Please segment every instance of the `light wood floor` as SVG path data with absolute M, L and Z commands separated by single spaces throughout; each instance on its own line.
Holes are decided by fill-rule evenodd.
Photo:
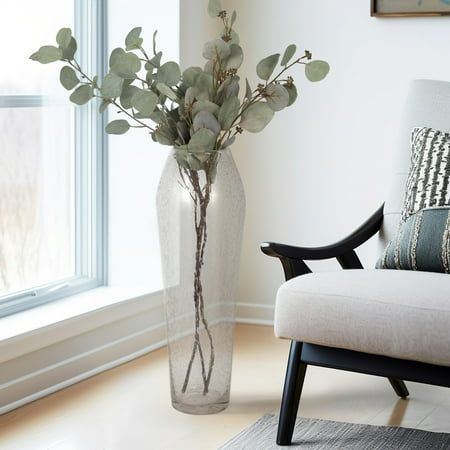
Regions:
M 143 450 L 156 449 L 213 450 L 265 413 L 277 412 L 289 342 L 274 339 L 272 328 L 244 325 L 237 326 L 231 406 L 219 415 L 205 416 L 189 416 L 171 409 L 169 397 L 167 354 L 164 348 L 61 391 L 0 417 L 0 450 Z M 396 398 L 386 379 L 313 367 L 308 369 L 300 411 L 301 416 L 383 425 L 399 425 L 435 431 L 450 432 L 450 390 L 411 383 L 407 383 L 411 393 L 410 400 L 403 401 Z

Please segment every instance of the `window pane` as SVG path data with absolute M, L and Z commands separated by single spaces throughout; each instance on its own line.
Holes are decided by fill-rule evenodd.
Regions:
M 29 59 L 30 55 L 43 45 L 56 45 L 55 36 L 60 27 L 73 27 L 74 18 L 74 0 L 32 0 L 10 1 L 1 1 L 0 26 L 0 43 L 2 58 L 0 82 L 0 95 L 35 95 L 43 93 L 47 95 L 63 95 L 63 90 L 59 85 L 57 63 L 53 64 L 42 65 Z
M 74 159 L 72 122 L 72 109 L 67 106 L 47 106 L 38 108 L 0 108 L 0 295 L 34 287 L 75 275 L 74 228 Z

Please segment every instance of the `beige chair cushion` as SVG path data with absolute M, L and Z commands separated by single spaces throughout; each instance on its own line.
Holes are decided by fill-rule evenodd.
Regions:
M 275 334 L 279 337 L 298 341 L 435 364 L 450 366 L 450 275 L 446 274 L 395 270 L 346 270 L 332 272 L 312 273 L 295 278 L 283 284 L 278 292 L 275 315 Z

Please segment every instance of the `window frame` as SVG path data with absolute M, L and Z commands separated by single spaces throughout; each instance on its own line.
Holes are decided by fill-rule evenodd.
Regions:
M 97 102 L 93 101 L 82 107 L 76 107 L 74 113 L 74 122 L 75 156 L 74 160 L 75 176 L 74 182 L 75 194 L 75 276 L 25 290 L 11 293 L 0 297 L 0 318 L 103 285 L 107 282 L 107 140 L 104 130 L 107 114 L 97 114 Z M 77 53 L 79 63 L 88 73 L 98 75 L 101 80 L 106 72 L 107 64 L 106 52 L 107 48 L 107 0 L 74 0 L 74 33 L 78 38 L 79 47 Z M 46 107 L 46 105 L 61 104 L 61 101 L 48 96 L 34 95 L 0 95 L 0 108 Z

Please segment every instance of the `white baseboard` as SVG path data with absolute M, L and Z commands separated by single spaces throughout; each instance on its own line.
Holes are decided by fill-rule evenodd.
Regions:
M 128 315 L 119 319 L 116 311 L 103 311 L 112 319 L 99 321 L 102 326 L 81 330 L 60 341 L 55 335 L 54 342 L 49 344 L 48 339 L 40 348 L 36 348 L 36 334 L 29 336 L 35 344 L 32 350 L 0 363 L 0 415 L 95 375 L 141 356 L 166 345 L 166 335 L 163 304 L 159 301 L 149 301 L 144 298 L 134 300 L 133 308 L 128 308 Z M 273 325 L 273 306 L 260 304 L 238 303 L 236 309 L 237 322 L 262 325 Z M 27 343 L 24 337 L 22 344 L 27 348 Z M 123 305 L 116 306 L 123 309 Z

